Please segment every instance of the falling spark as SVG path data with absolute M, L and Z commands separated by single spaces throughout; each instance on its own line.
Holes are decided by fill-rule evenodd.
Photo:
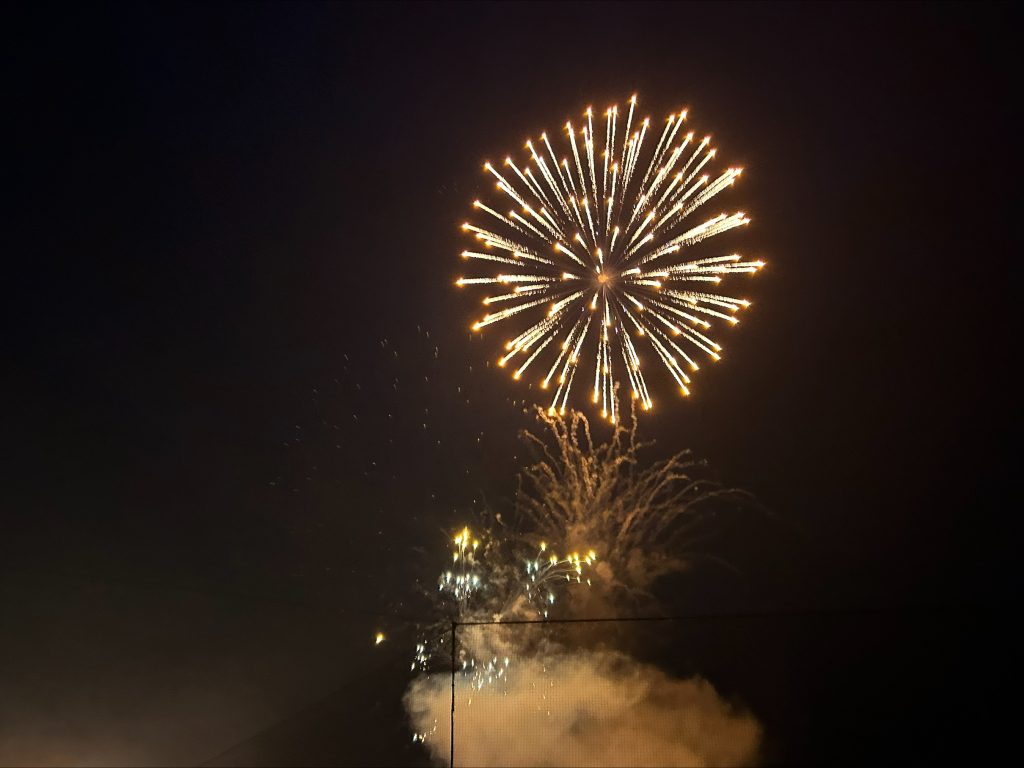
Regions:
M 623 127 L 618 105 L 609 106 L 599 121 L 589 106 L 579 127 L 569 121 L 563 126 L 568 147 L 561 161 L 546 132 L 524 144 L 529 156 L 521 166 L 506 157 L 502 173 L 489 162 L 483 166 L 513 207 L 506 217 L 503 206 L 474 201 L 473 209 L 488 216 L 482 226 L 468 222 L 461 226 L 484 250 L 464 250 L 460 256 L 468 262 L 496 265 L 492 276 L 459 277 L 455 285 L 498 286 L 501 292 L 482 299 L 485 306 L 498 305 L 471 326 L 475 332 L 502 321 L 520 321 L 524 330 L 507 345 L 499 363 L 519 381 L 539 358 L 555 359 L 540 380 L 541 388 L 553 390 L 549 412 L 565 412 L 579 363 L 594 366 L 590 399 L 613 424 L 620 417 L 619 386 L 645 411 L 654 407 L 643 368 L 645 350 L 666 368 L 682 395 L 689 395 L 690 374 L 699 368 L 694 356 L 704 355 L 719 361 L 722 347 L 708 335 L 716 321 L 737 325 L 736 314 L 751 302 L 704 290 L 731 275 L 756 273 L 765 263 L 733 254 L 692 259 L 689 251 L 697 244 L 750 222 L 744 212 L 720 213 L 701 220 L 696 212 L 739 179 L 743 169 L 733 167 L 717 173 L 704 172 L 717 155 L 710 138 L 683 131 L 687 110 L 669 115 L 654 148 L 643 150 L 652 123 L 648 117 L 634 126 L 635 95 L 630 100 Z M 594 354 L 582 354 L 583 345 L 590 345 Z
M 696 560 L 708 557 L 701 544 L 720 521 L 722 511 L 755 509 L 750 494 L 720 485 L 709 478 L 705 464 L 686 451 L 650 464 L 639 455 L 646 444 L 638 440 L 635 409 L 617 423 L 608 441 L 594 442 L 587 418 L 579 411 L 550 415 L 540 407 L 535 410 L 543 429 L 542 433 L 524 432 L 524 438 L 536 448 L 537 462 L 522 469 L 516 498 L 518 515 L 536 536 L 544 536 L 544 545 L 580 553 L 576 562 L 591 566 L 601 557 L 600 587 L 593 587 L 595 592 L 607 594 L 609 590 L 622 590 L 638 598 L 661 576 L 685 570 Z M 595 549 L 582 549 L 593 544 Z

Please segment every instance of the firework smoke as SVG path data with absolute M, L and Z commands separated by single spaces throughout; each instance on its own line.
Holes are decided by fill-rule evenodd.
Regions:
M 524 765 L 537 766 L 718 766 L 747 765 L 755 760 L 762 732 L 757 720 L 723 700 L 709 683 L 699 678 L 681 681 L 618 652 L 588 650 L 571 652 L 549 646 L 541 652 L 514 659 L 507 674 L 494 683 L 477 687 L 466 677 L 457 677 L 455 749 L 456 764 L 480 766 Z M 428 735 L 423 742 L 438 763 L 448 761 L 451 691 L 449 675 L 439 674 L 418 677 L 408 690 L 404 701 L 415 729 Z M 467 643 L 483 642 L 479 629 L 490 631 L 496 627 L 467 627 Z
M 625 616 L 660 577 L 685 569 L 693 558 L 706 556 L 699 548 L 722 501 L 746 501 L 746 496 L 708 481 L 704 464 L 687 452 L 644 466 L 634 417 L 628 426 L 617 425 L 607 443 L 595 443 L 585 416 L 573 411 L 567 417 L 537 409 L 544 433 L 523 435 L 539 454 L 536 461 L 521 471 L 516 501 L 517 527 L 486 526 L 476 535 L 468 527 L 454 533 L 451 560 L 438 580 L 435 602 L 440 621 L 427 628 L 411 666 L 418 674 L 403 699 L 415 734 L 438 762 L 448 759 L 452 697 L 452 622 L 458 623 L 454 662 L 457 763 L 476 765 L 746 765 L 756 758 L 762 730 L 755 718 L 721 699 L 711 684 L 699 678 L 680 680 L 608 646 L 609 632 L 594 630 L 604 625 L 557 624 L 543 621 L 558 616 L 591 617 Z

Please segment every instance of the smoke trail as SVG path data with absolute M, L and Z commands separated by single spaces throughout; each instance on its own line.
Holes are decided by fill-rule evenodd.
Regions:
M 679 680 L 623 654 L 607 651 L 566 651 L 549 649 L 547 653 L 513 660 L 502 679 L 476 688 L 467 677 L 457 677 L 455 758 L 457 765 L 492 766 L 721 766 L 748 765 L 755 761 L 761 736 L 760 724 L 749 714 L 727 703 L 704 679 Z M 449 675 L 433 674 L 417 678 L 406 692 L 405 703 L 415 729 L 425 735 L 423 741 L 438 764 L 448 760 L 451 693 Z

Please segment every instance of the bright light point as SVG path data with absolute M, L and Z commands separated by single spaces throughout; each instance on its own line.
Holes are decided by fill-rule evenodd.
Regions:
M 377 632 L 375 635 L 375 640 L 374 645 L 380 645 L 385 639 L 385 635 L 381 632 Z
M 464 222 L 461 226 L 461 230 L 465 231 L 469 229 L 470 225 L 468 222 Z

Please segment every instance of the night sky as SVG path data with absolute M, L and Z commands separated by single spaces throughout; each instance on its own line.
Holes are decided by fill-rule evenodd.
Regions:
M 470 201 L 490 188 L 479 167 L 584 110 L 626 100 L 635 91 L 654 119 L 682 106 L 745 176 L 722 205 L 751 214 L 741 247 L 769 264 L 743 291 L 754 305 L 724 338 L 724 361 L 701 369 L 689 400 L 675 399 L 666 376 L 652 382 L 660 407 L 640 425 L 656 456 L 692 447 L 722 481 L 752 491 L 773 517 L 731 530 L 723 544 L 741 575 L 703 575 L 677 587 L 672 608 L 680 612 L 853 611 L 828 618 L 722 625 L 702 647 L 701 672 L 758 711 L 768 730 L 768 761 L 845 761 L 969 752 L 1001 662 L 979 649 L 990 614 L 1016 593 L 1007 532 L 1019 506 L 1003 497 L 1011 471 L 1006 439 L 1016 416 L 1011 284 L 1018 154 L 1009 6 L 533 5 L 133 5 L 17 12 L 5 26 L 8 217 L 5 235 L 4 471 L 0 557 L 0 764 L 199 764 L 227 751 L 224 764 L 414 762 L 398 704 L 409 647 L 402 617 L 416 617 L 415 582 L 429 583 L 447 550 L 445 534 L 484 506 L 508 503 L 524 455 L 516 436 L 539 392 L 492 368 L 500 333 L 470 337 L 479 297 L 455 289 Z M 378 627 L 395 635 L 382 650 L 370 647 Z M 766 647 L 758 675 L 748 656 Z

